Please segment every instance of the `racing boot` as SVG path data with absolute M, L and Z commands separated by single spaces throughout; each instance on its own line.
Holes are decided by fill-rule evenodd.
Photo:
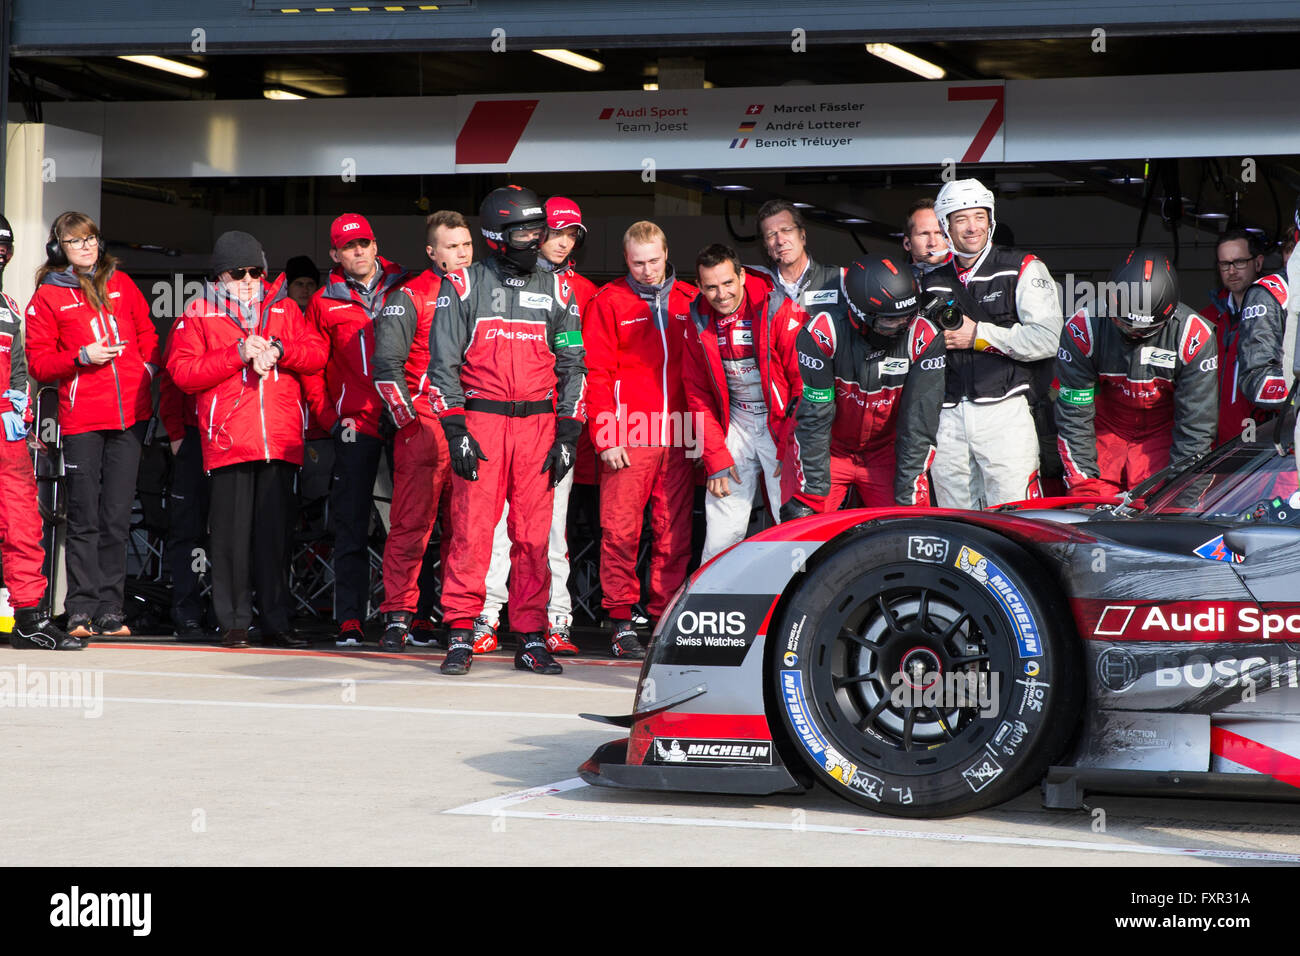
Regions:
M 562 673 L 563 667 L 552 658 L 546 646 L 541 632 L 515 634 L 518 644 L 515 656 L 515 668 L 519 670 L 528 670 L 540 674 L 553 675 Z
M 411 645 L 419 647 L 434 646 L 438 644 L 434 624 L 428 618 L 420 618 L 413 621 L 407 636 L 407 640 Z
M 612 656 L 619 659 L 634 660 L 643 660 L 647 652 L 641 643 L 630 619 L 612 621 L 615 632 L 612 642 L 611 649 Z
M 545 639 L 545 644 L 548 651 L 554 655 L 576 656 L 581 650 L 570 640 L 570 627 L 566 624 L 551 624 Z
M 382 650 L 390 652 L 403 652 L 413 616 L 412 612 L 406 611 L 395 611 L 385 614 L 385 629 L 380 641 L 380 646 Z
M 365 637 L 361 622 L 357 619 L 349 619 L 342 622 L 339 626 L 335 641 L 335 645 L 339 647 L 346 647 L 363 646 Z
M 56 626 L 47 613 L 36 607 L 15 609 L 15 625 L 10 637 L 11 648 L 22 649 L 81 650 L 86 646 L 81 639 L 68 634 Z
M 474 633 L 470 628 L 456 628 L 449 631 L 448 639 L 448 652 L 440 667 L 440 672 L 445 675 L 459 676 L 467 674 L 472 664 L 474 649 L 473 639 Z
M 497 623 L 489 623 L 485 616 L 480 616 L 474 621 L 473 636 L 473 649 L 475 653 L 489 653 L 497 650 L 499 646 L 497 634 Z

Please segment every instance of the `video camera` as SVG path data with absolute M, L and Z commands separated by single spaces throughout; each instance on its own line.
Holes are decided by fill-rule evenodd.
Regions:
M 921 315 L 932 322 L 936 322 L 945 330 L 952 331 L 960 328 L 963 322 L 963 311 L 953 300 L 937 295 L 933 295 L 920 311 Z

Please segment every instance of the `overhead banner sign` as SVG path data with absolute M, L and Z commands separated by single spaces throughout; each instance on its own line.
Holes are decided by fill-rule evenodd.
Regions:
M 454 158 L 457 172 L 550 172 L 661 169 L 914 165 L 1003 161 L 1004 85 L 1000 82 L 777 87 L 616 93 L 555 93 L 529 97 L 458 98 L 460 121 Z

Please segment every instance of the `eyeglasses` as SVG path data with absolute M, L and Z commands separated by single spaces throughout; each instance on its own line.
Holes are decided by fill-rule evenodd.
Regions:
M 232 280 L 238 281 L 243 279 L 246 274 L 251 278 L 255 280 L 261 279 L 266 271 L 261 267 L 251 267 L 249 268 L 236 268 L 227 270 L 228 273 Z
M 1253 261 L 1253 257 L 1248 257 L 1232 260 L 1218 260 L 1217 264 L 1220 271 L 1225 272 L 1235 269 L 1239 271 L 1244 271 Z
M 775 240 L 778 236 L 783 239 L 791 236 L 798 231 L 798 227 L 794 226 L 789 226 L 763 233 L 763 238 L 765 242 L 769 243 Z
M 77 237 L 66 239 L 61 239 L 61 243 L 71 248 L 80 250 L 89 247 L 97 247 L 99 242 L 99 236 L 93 235 Z

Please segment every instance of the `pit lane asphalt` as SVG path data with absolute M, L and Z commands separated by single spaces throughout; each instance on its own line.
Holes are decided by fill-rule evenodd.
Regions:
M 94 645 L 76 654 L 0 649 L 0 677 L 20 692 L 0 705 L 0 758 L 8 807 L 40 807 L 39 813 L 5 814 L 0 823 L 0 865 L 268 865 L 647 864 L 907 865 L 1234 866 L 1300 862 L 1300 827 L 1294 805 L 1101 797 L 1088 801 L 1105 812 L 1103 832 L 1089 811 L 1043 811 L 1036 790 L 998 808 L 944 821 L 905 820 L 864 812 L 819 788 L 803 795 L 757 797 L 635 793 L 589 787 L 576 780 L 576 768 L 599 744 L 623 735 L 619 729 L 578 719 L 578 711 L 617 714 L 629 711 L 639 666 L 589 657 L 567 661 L 564 675 L 544 678 L 514 670 L 509 652 L 480 656 L 464 679 L 439 675 L 441 654 L 223 649 L 138 642 Z M 40 685 L 65 691 L 58 701 L 36 696 Z

